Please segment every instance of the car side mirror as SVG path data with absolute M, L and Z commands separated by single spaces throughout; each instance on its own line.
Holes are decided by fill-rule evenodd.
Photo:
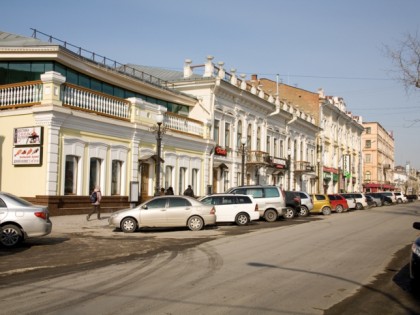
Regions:
M 414 222 L 413 224 L 413 228 L 419 230 L 420 230 L 420 222 Z
M 148 209 L 148 206 L 146 205 L 144 205 L 140 208 L 146 210 Z

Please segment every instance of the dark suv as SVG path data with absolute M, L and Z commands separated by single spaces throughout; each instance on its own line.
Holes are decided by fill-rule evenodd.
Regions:
M 287 207 L 285 218 L 290 219 L 296 216 L 296 215 L 300 215 L 301 207 L 301 198 L 299 192 L 293 191 L 284 191 L 285 195 L 286 209 Z

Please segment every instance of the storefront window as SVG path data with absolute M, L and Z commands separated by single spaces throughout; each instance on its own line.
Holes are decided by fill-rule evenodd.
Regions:
M 121 191 L 121 175 L 122 163 L 124 162 L 117 160 L 113 160 L 112 163 L 112 169 L 111 194 L 114 195 L 120 195 Z
M 78 158 L 79 157 L 67 155 L 69 156 L 66 156 L 65 167 L 65 183 L 64 194 L 67 195 L 73 195 L 77 193 L 77 184 L 78 172 L 77 174 L 78 166 Z
M 97 158 L 91 158 L 90 161 L 90 169 L 89 186 L 89 190 L 90 192 L 94 190 L 95 186 L 99 186 L 100 185 L 101 173 L 100 175 L 101 168 L 101 164 L 102 160 Z

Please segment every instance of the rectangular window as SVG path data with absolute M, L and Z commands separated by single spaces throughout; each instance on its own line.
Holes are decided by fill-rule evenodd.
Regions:
M 94 190 L 95 186 L 99 186 L 100 185 L 101 175 L 101 164 L 102 160 L 97 158 L 91 158 L 90 160 L 90 164 L 89 191 L 91 192 Z
M 371 148 L 371 140 L 366 140 L 365 143 L 365 147 L 367 148 Z
M 268 155 L 272 155 L 271 152 L 271 141 L 270 136 L 267 136 L 266 143 L 266 150 L 264 150 L 270 154 Z
M 77 192 L 77 181 L 78 175 L 77 171 L 78 167 L 78 157 L 69 155 L 67 157 L 66 155 L 65 169 L 65 173 L 64 194 L 67 195 L 75 195 Z
M 366 127 L 366 134 L 371 134 L 371 127 Z
M 365 157 L 365 163 L 371 163 L 371 154 L 366 154 Z
M 219 138 L 220 134 L 219 127 L 219 120 L 215 120 L 214 123 L 214 140 L 218 146 L 219 143 Z
M 273 149 L 273 156 L 276 157 L 278 156 L 278 146 L 277 148 L 278 143 L 278 139 L 274 138 L 273 141 L 274 148 Z
M 184 167 L 180 167 L 179 174 L 179 181 L 178 194 L 181 195 L 182 195 L 187 186 L 186 185 L 186 175 L 187 169 Z
M 229 181 L 229 173 L 228 171 L 224 171 L 223 174 L 223 184 L 224 190 L 222 191 L 226 191 L 230 188 Z
M 230 125 L 229 123 L 225 123 L 225 146 L 226 148 L 230 148 L 230 135 L 231 137 L 230 130 Z
M 194 194 L 199 194 L 198 185 L 198 176 L 199 170 L 194 168 L 192 170 L 192 183 L 191 183 L 193 191 L 196 193 Z
M 121 191 L 121 175 L 122 163 L 124 162 L 117 160 L 113 160 L 112 163 L 112 169 L 111 188 L 111 195 L 120 195 Z
M 166 189 L 172 186 L 173 186 L 172 177 L 173 167 L 171 166 L 166 166 L 165 171 L 165 187 Z

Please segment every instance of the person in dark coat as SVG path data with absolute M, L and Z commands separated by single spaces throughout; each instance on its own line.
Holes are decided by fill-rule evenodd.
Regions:
M 97 219 L 100 220 L 101 209 L 100 208 L 100 204 L 102 197 L 101 191 L 99 186 L 96 186 L 93 193 L 97 194 L 96 195 L 96 201 L 94 202 L 92 202 L 92 212 L 87 215 L 86 220 L 89 221 L 91 215 L 97 213 Z
M 174 192 L 172 187 L 168 187 L 168 189 L 166 191 L 166 195 L 174 195 Z
M 194 193 L 191 187 L 191 185 L 188 185 L 188 188 L 184 191 L 184 195 L 187 196 L 194 197 Z

